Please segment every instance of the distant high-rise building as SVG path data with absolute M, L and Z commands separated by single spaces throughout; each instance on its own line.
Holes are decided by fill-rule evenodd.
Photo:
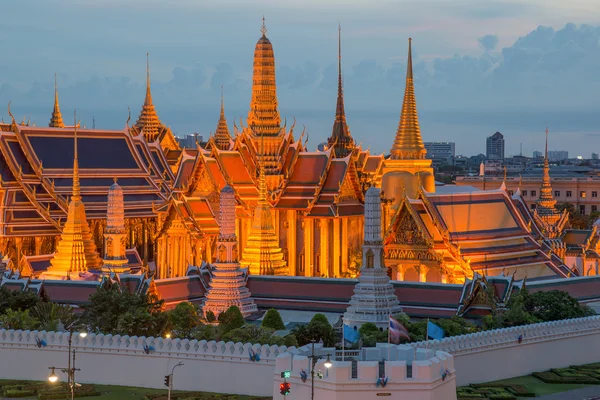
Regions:
M 194 134 L 189 134 L 182 138 L 176 138 L 179 143 L 181 147 L 188 148 L 196 148 L 197 144 L 196 145 L 197 141 L 199 143 L 203 142 L 203 136 L 197 133 L 192 133 Z
M 549 161 L 554 162 L 564 161 L 568 160 L 568 151 L 562 150 L 556 150 L 554 151 L 548 151 L 548 157 Z
M 430 159 L 439 159 L 441 158 L 446 159 L 455 157 L 455 142 L 425 142 L 424 145 L 427 152 L 426 157 Z
M 500 132 L 496 132 L 491 136 L 486 139 L 486 159 L 502 160 L 504 159 L 505 149 L 504 137 Z
M 533 158 L 541 158 L 543 157 L 543 153 L 540 151 L 534 151 L 533 154 Z
M 599 158 L 599 157 L 598 153 L 592 153 L 591 155 L 591 159 L 594 160 L 598 160 Z

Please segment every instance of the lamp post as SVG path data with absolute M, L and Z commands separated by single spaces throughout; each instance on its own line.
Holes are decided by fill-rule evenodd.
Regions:
M 169 382 L 168 389 L 168 400 L 171 400 L 171 392 L 173 385 L 174 371 L 177 367 L 185 365 L 181 362 L 180 362 L 174 366 L 171 373 L 168 377 L 169 377 L 168 382 Z
M 66 328 L 69 330 L 68 347 L 68 364 L 67 368 L 57 367 L 48 367 L 51 371 L 50 375 L 48 376 L 48 380 L 52 383 L 58 382 L 58 377 L 55 372 L 56 369 L 58 369 L 63 373 L 67 374 L 67 384 L 70 390 L 71 394 L 71 400 L 74 400 L 75 376 L 75 372 L 81 370 L 75 367 L 76 351 L 72 347 L 72 339 L 75 329 L 75 321 Z M 87 332 L 83 330 L 79 331 L 79 336 L 84 339 L 87 335 Z
M 319 356 L 315 355 L 315 340 L 311 340 L 312 348 L 311 356 L 306 357 L 311 360 L 311 400 L 314 400 L 314 387 L 315 371 L 315 367 L 319 359 L 325 358 L 323 356 Z M 324 365 L 328 370 L 332 365 L 330 358 L 330 354 L 326 354 L 327 358 Z

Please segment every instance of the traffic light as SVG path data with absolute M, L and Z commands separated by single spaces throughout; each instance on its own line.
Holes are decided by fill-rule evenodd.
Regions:
M 170 387 L 170 383 L 171 377 L 170 375 L 166 375 L 164 379 L 164 384 L 166 387 Z
M 282 395 L 286 395 L 290 394 L 291 389 L 290 391 L 291 386 L 289 382 L 284 382 L 280 384 L 280 392 Z
M 281 373 L 281 378 L 282 378 L 286 379 L 291 377 L 291 371 L 284 371 L 282 372 Z

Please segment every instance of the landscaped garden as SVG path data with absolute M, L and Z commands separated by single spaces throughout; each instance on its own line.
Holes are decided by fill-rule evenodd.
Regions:
M 44 382 L 6 380 L 0 382 L 0 398 L 12 399 L 13 398 L 19 398 L 25 400 L 31 400 L 36 399 L 41 400 L 70 399 L 70 393 L 66 384 L 62 383 L 52 384 Z M 82 398 L 89 397 L 95 400 L 167 400 L 167 393 L 166 389 L 154 389 L 101 385 L 89 385 L 85 384 L 76 388 L 76 398 Z M 271 397 L 259 397 L 253 396 L 220 394 L 201 392 L 186 392 L 174 391 L 171 395 L 172 400 L 271 400 Z
M 600 385 L 600 363 L 596 363 L 580 366 L 572 366 L 567 368 L 553 369 L 541 372 L 536 372 L 531 375 L 504 380 L 479 384 L 473 384 L 466 387 L 461 387 L 457 389 L 458 400 L 494 400 L 498 399 L 509 400 L 513 400 L 522 399 L 567 391 L 581 388 L 592 385 Z

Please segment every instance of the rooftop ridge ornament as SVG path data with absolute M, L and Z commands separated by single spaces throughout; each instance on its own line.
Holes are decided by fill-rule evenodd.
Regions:
M 74 150 L 73 173 L 73 186 L 72 191 L 73 189 L 72 200 L 75 201 L 81 201 L 80 190 L 79 172 L 78 157 L 78 146 L 77 131 L 77 127 L 76 110 L 74 110 Z
M 61 112 L 60 111 L 58 95 L 57 75 L 55 72 L 54 77 L 54 103 L 53 110 L 50 122 L 48 127 L 60 128 L 64 128 L 64 125 Z
M 265 22 L 265 18 L 263 14 L 262 21 L 262 26 L 260 31 L 263 37 L 266 37 L 267 30 Z

